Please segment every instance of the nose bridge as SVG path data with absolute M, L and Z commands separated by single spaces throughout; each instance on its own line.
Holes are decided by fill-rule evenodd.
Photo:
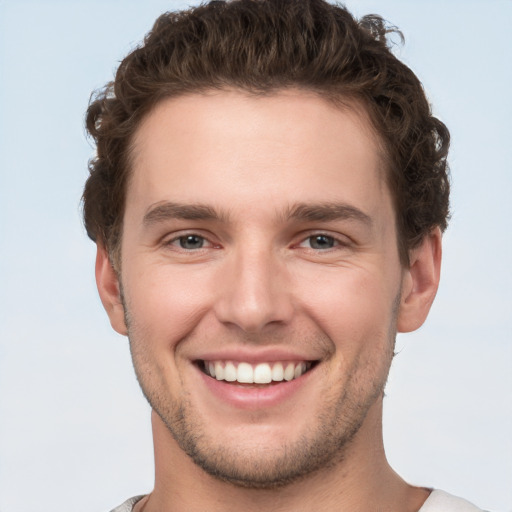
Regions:
M 219 294 L 216 308 L 218 319 L 224 323 L 235 324 L 245 332 L 256 332 L 261 330 L 269 324 L 286 323 L 291 316 L 292 308 L 289 293 L 289 289 L 285 284 L 286 278 L 284 264 L 269 244 L 259 243 L 253 240 L 250 244 L 236 248 L 226 262 L 226 266 L 223 271 L 224 277 L 219 288 Z

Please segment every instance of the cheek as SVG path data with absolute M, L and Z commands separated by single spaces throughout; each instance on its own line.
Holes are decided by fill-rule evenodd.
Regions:
M 394 316 L 393 312 L 396 293 L 394 287 L 398 290 L 399 286 L 383 279 L 382 269 L 380 274 L 359 268 L 337 268 L 330 272 L 318 273 L 310 282 L 315 283 L 314 287 L 304 285 L 301 292 L 302 304 L 308 314 L 333 342 L 336 347 L 347 358 L 358 353 L 377 349 L 378 345 L 389 345 L 389 341 L 393 336 Z
M 127 271 L 125 275 L 126 281 L 124 288 L 125 296 L 130 314 L 132 327 L 143 333 L 152 335 L 143 337 L 151 339 L 151 343 L 158 342 L 173 345 L 189 333 L 197 323 L 199 318 L 208 310 L 212 295 L 205 283 L 204 276 L 187 268 L 178 272 L 170 266 L 156 266 L 146 271 L 143 275 L 133 276 Z

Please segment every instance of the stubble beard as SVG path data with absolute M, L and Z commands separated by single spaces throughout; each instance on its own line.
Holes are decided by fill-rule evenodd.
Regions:
M 163 385 L 159 388 L 150 382 L 152 372 L 144 369 L 149 368 L 143 340 L 136 333 L 125 304 L 126 323 L 135 372 L 143 393 L 152 408 L 158 415 L 180 448 L 204 471 L 215 478 L 238 487 L 253 489 L 278 489 L 297 482 L 322 470 L 342 464 L 353 440 L 360 429 L 372 405 L 383 396 L 389 368 L 393 359 L 396 333 L 396 311 L 394 314 L 386 350 L 382 350 L 380 363 L 382 368 L 361 395 L 359 375 L 349 375 L 344 390 L 337 396 L 326 402 L 314 426 L 295 440 L 283 445 L 279 450 L 263 446 L 259 450 L 215 444 L 208 438 L 204 423 L 185 391 L 178 401 L 173 401 Z M 358 365 L 353 373 L 361 369 Z
M 169 413 L 155 409 L 182 450 L 202 469 L 215 478 L 242 488 L 274 490 L 296 483 L 322 470 L 329 469 L 342 463 L 353 439 L 361 427 L 369 408 L 359 405 L 357 411 L 345 412 L 350 421 L 345 418 L 329 418 L 324 414 L 318 418 L 316 428 L 302 434 L 297 440 L 287 443 L 278 449 L 274 448 L 268 449 L 263 445 L 260 451 L 234 447 L 216 446 L 208 442 L 208 438 L 200 424 L 195 420 L 192 408 L 182 404 Z M 372 402 L 381 394 L 377 393 Z
M 260 449 L 242 447 L 211 441 L 206 430 L 207 426 L 186 395 L 182 395 L 179 401 L 172 401 L 163 389 L 155 390 L 153 386 L 148 385 L 146 372 L 139 366 L 137 357 L 133 357 L 135 370 L 144 395 L 181 449 L 192 459 L 194 463 L 211 476 L 239 487 L 254 489 L 278 489 L 299 481 L 322 470 L 328 469 L 343 463 L 346 453 L 364 421 L 370 408 L 383 394 L 386 378 L 373 383 L 371 391 L 366 396 L 364 401 L 353 401 L 349 395 L 351 390 L 347 390 L 340 396 L 324 404 L 323 412 L 308 431 L 302 433 L 300 437 L 281 446 L 268 448 L 263 443 Z M 132 357 L 136 355 L 132 346 Z

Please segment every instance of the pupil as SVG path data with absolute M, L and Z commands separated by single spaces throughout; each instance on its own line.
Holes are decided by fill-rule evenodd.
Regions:
M 197 249 L 202 247 L 203 245 L 203 240 L 201 237 L 193 235 L 188 235 L 190 236 L 181 237 L 180 240 L 180 246 L 185 249 Z
M 318 235 L 310 238 L 310 243 L 312 248 L 317 249 L 321 249 L 332 248 L 334 245 L 334 239 L 331 237 L 323 235 Z

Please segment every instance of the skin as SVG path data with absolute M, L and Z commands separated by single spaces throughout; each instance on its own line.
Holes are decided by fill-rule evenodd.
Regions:
M 128 188 L 122 240 L 120 273 L 114 271 L 105 249 L 99 244 L 96 269 L 99 292 L 115 331 L 128 335 L 137 376 L 152 408 L 156 471 L 155 490 L 137 506 L 147 512 L 166 511 L 305 510 L 369 510 L 418 511 L 429 491 L 409 486 L 388 466 L 382 443 L 382 395 L 392 358 L 396 331 L 412 331 L 424 323 L 438 286 L 441 255 L 441 233 L 435 229 L 410 255 L 410 267 L 400 266 L 392 200 L 386 184 L 380 144 L 361 106 L 339 109 L 312 93 L 292 90 L 258 98 L 236 90 L 184 96 L 163 101 L 144 119 L 134 139 L 133 174 Z M 226 355 L 239 360 L 284 358 L 315 361 L 313 369 L 298 379 L 293 390 L 277 400 L 259 401 L 257 387 L 247 391 L 248 401 L 229 401 L 234 384 L 224 384 L 227 395 L 217 393 L 198 366 L 197 361 Z

